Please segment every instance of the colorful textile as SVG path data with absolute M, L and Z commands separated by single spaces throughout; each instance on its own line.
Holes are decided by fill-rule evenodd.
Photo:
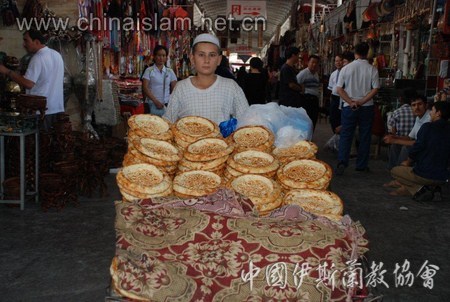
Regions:
M 324 218 L 318 218 L 296 206 L 286 206 L 272 213 L 270 217 L 256 217 L 251 210 L 252 204 L 246 199 L 229 190 L 224 189 L 212 195 L 190 200 L 161 200 L 156 204 L 149 200 L 143 200 L 132 203 L 116 202 L 116 229 L 117 233 L 116 252 L 111 268 L 114 290 L 124 297 L 148 301 L 329 301 L 344 301 L 359 291 L 358 287 L 350 288 L 347 278 L 350 274 L 348 262 L 357 260 L 367 249 L 367 241 L 364 237 L 365 230 L 347 216 L 338 224 Z M 300 278 L 302 268 L 306 275 Z M 360 287 L 365 288 L 360 281 Z

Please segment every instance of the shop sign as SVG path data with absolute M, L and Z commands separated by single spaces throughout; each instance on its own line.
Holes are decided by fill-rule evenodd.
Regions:
M 259 18 L 266 18 L 266 1 L 249 1 L 241 0 L 243 1 L 233 0 L 227 0 L 227 16 L 232 16 L 234 20 L 239 20 Z

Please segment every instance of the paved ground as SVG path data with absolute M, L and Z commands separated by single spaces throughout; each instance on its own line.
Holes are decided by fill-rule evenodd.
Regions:
M 45 213 L 41 211 L 39 206 L 29 201 L 24 211 L 0 205 L 0 270 L 0 301 L 84 301 L 103 301 L 109 281 L 109 266 L 114 253 L 115 234 L 114 229 L 114 211 L 113 200 L 118 199 L 119 194 L 114 182 L 114 175 L 109 175 L 108 180 L 110 197 L 101 199 L 82 199 L 80 208 L 69 205 L 60 213 L 52 211 Z M 365 228 L 370 242 L 369 262 L 382 263 L 385 270 L 384 279 L 389 288 L 379 283 L 376 290 L 385 297 L 382 301 L 450 301 L 450 289 L 446 283 L 450 278 L 450 266 L 448 258 L 448 250 L 450 239 L 450 197 L 448 185 L 443 189 L 446 202 L 418 203 L 408 198 L 390 197 L 382 187 L 383 183 L 390 180 L 382 158 L 370 162 L 371 172 L 367 173 L 356 172 L 350 167 L 343 176 L 333 178 L 331 189 L 340 195 L 345 203 L 345 212 L 355 220 L 359 220 Z M 403 265 L 406 260 L 410 262 L 409 271 L 415 275 L 411 286 L 400 282 L 396 288 L 394 274 L 395 264 Z M 430 269 L 432 264 L 438 266 L 439 270 L 432 280 L 432 289 L 424 288 L 424 282 L 417 273 L 426 260 Z M 314 139 L 321 148 L 330 135 L 329 125 L 322 122 L 318 124 Z M 335 155 L 321 150 L 318 157 L 335 166 Z

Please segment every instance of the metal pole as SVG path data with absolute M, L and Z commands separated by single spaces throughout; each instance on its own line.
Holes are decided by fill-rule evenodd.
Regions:
M 430 29 L 428 41 L 428 45 L 429 45 L 426 59 L 425 60 L 425 96 L 427 96 L 428 85 L 429 67 L 429 61 L 431 58 L 431 46 L 433 30 L 434 23 L 435 17 L 435 13 L 437 4 L 437 0 L 433 0 L 432 12 L 431 19 Z
M 311 16 L 310 23 L 313 24 L 315 23 L 315 12 L 316 0 L 312 0 L 311 7 Z

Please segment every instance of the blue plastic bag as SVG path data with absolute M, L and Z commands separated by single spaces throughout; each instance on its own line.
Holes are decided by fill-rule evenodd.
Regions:
M 221 133 L 224 138 L 228 137 L 230 135 L 235 131 L 237 124 L 237 120 L 236 118 L 232 118 L 229 120 L 221 122 L 219 126 L 220 130 Z

